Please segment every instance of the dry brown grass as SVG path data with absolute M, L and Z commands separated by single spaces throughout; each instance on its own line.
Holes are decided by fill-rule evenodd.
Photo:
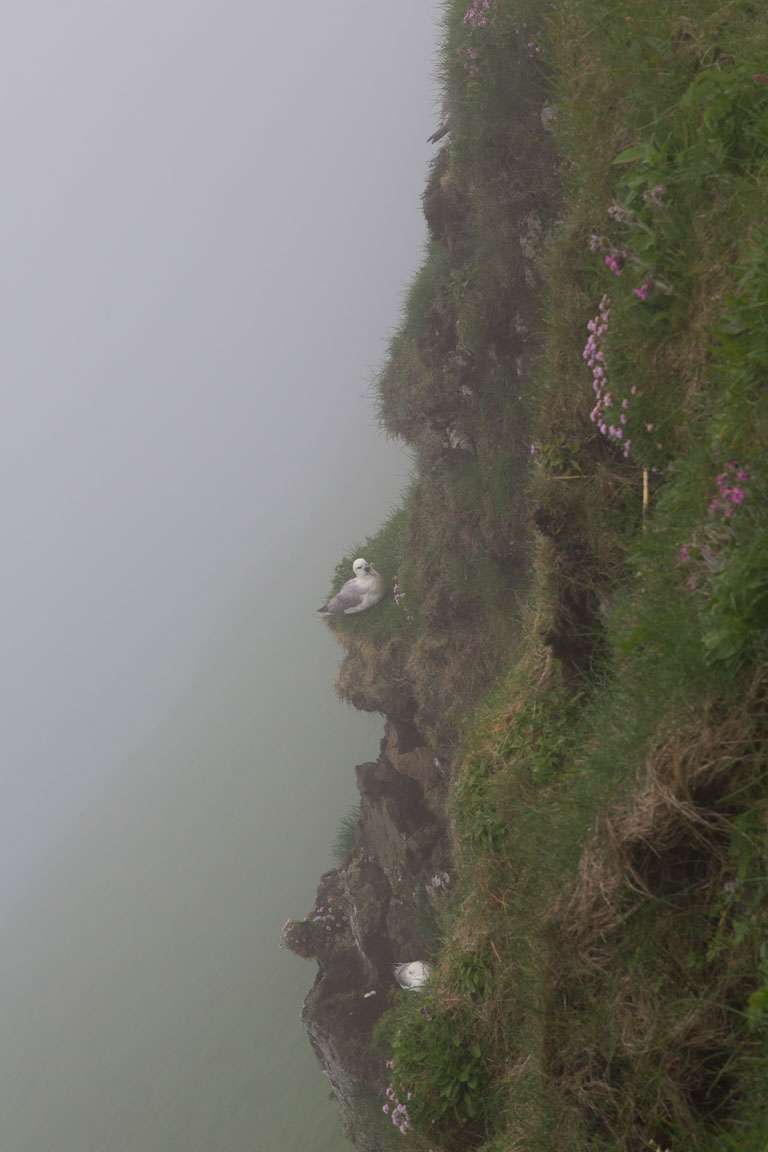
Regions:
M 594 946 L 603 954 L 603 946 L 639 899 L 650 899 L 687 886 L 685 870 L 692 885 L 707 885 L 709 870 L 720 866 L 724 857 L 727 828 L 727 797 L 737 789 L 742 767 L 754 768 L 753 726 L 756 707 L 765 707 L 763 679 L 758 677 L 741 705 L 723 714 L 716 705 L 706 705 L 674 730 L 660 733 L 646 756 L 635 787 L 596 818 L 595 829 L 580 859 L 576 884 L 554 913 L 562 933 L 587 962 Z
M 554 903 L 548 920 L 551 937 L 549 993 L 551 1019 L 560 1021 L 548 1039 L 545 1066 L 552 1087 L 583 1122 L 622 1138 L 643 1139 L 642 1111 L 664 1116 L 683 1130 L 703 1115 L 726 1114 L 733 1085 L 727 1069 L 734 1054 L 734 1005 L 743 1002 L 745 992 L 730 964 L 694 958 L 713 936 L 722 878 L 727 867 L 735 794 L 754 775 L 756 719 L 766 714 L 766 678 L 757 677 L 741 702 L 727 710 L 707 702 L 654 739 L 634 784 L 597 816 L 570 888 Z M 654 936 L 644 938 L 650 923 Z

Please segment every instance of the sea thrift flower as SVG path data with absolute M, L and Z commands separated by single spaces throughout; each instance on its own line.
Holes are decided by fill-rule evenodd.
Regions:
M 740 467 L 737 461 L 731 461 L 726 464 L 726 470 L 715 478 L 720 496 L 712 501 L 709 507 L 712 514 L 717 515 L 721 512 L 728 519 L 732 518 L 737 508 L 745 501 L 746 491 L 742 485 L 748 482 L 750 478 L 749 473 Z M 740 484 L 735 484 L 733 480 L 738 480 Z
M 484 27 L 488 25 L 489 21 L 487 13 L 490 7 L 490 0 L 473 0 L 473 2 L 468 8 L 463 18 L 462 23 L 474 27 Z
M 738 461 L 730 461 L 725 466 L 725 470 L 715 478 L 719 494 L 710 501 L 708 508 L 710 522 L 706 527 L 702 527 L 692 541 L 681 546 L 679 552 L 681 563 L 688 568 L 687 587 L 705 597 L 709 597 L 716 586 L 717 578 L 728 566 L 737 538 L 733 524 L 734 518 L 744 514 L 741 510 L 749 498 L 750 491 L 733 482 L 741 476 L 745 477 L 744 484 L 751 480 L 749 471 L 740 467 Z
M 614 404 L 614 396 L 608 387 L 605 366 L 605 359 L 602 343 L 609 330 L 611 313 L 609 296 L 604 295 L 600 302 L 598 315 L 591 319 L 587 325 L 589 335 L 583 353 L 583 358 L 592 372 L 595 402 L 590 414 L 590 421 L 596 425 L 601 435 L 622 444 L 624 458 L 629 458 L 631 441 L 625 439 L 623 426 L 627 421 L 627 410 L 629 406 L 629 400 L 625 398 L 621 402 L 622 411 L 619 416 L 619 423 L 607 423 L 605 416 Z M 632 392 L 636 393 L 637 389 L 633 385 Z
M 391 1119 L 394 1126 L 404 1135 L 408 1132 L 412 1125 L 408 1111 L 407 1104 L 400 1102 L 391 1085 L 386 1089 L 386 1095 L 392 1105 L 391 1110 Z M 386 1114 L 390 1114 L 390 1105 L 384 1104 L 381 1110 Z M 388 1069 L 392 1067 L 392 1063 L 390 1060 L 387 1064 Z M 407 1095 L 407 1100 L 411 1099 L 410 1091 Z
M 604 262 L 617 277 L 621 275 L 627 258 L 621 252 L 614 250 L 605 255 Z

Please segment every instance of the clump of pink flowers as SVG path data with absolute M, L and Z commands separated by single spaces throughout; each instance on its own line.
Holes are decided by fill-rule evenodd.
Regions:
M 290 931 L 294 923 L 293 919 L 289 917 L 285 922 L 282 928 L 280 942 L 280 948 L 285 948 L 290 937 Z
M 389 1103 L 385 1103 L 382 1107 L 382 1111 L 386 1114 L 390 1116 L 393 1124 L 404 1136 L 412 1126 L 412 1123 L 408 1111 L 407 1103 L 400 1102 L 391 1085 L 387 1088 L 386 1093 Z M 407 1093 L 406 1101 L 410 1101 L 412 1093 Z M 388 1067 L 391 1067 L 391 1062 L 388 1062 Z
M 468 8 L 461 23 L 475 27 L 486 27 L 490 22 L 487 14 L 491 4 L 491 0 L 474 0 Z
M 636 268 L 647 275 L 651 270 L 651 266 L 636 256 L 626 248 L 617 248 L 604 236 L 592 233 L 589 244 L 590 251 L 594 253 L 604 252 L 604 263 L 615 276 L 621 276 L 626 267 Z M 648 276 L 640 288 L 633 289 L 634 293 L 641 301 L 645 301 L 652 290 L 656 287 L 667 294 L 671 290 L 660 281 Z M 614 204 L 609 210 L 609 214 L 620 223 L 632 223 L 638 219 L 634 213 L 618 204 Z
M 600 301 L 598 314 L 587 323 L 589 334 L 583 353 L 583 358 L 592 372 L 595 403 L 590 413 L 590 420 L 596 424 L 601 434 L 622 445 L 624 458 L 628 458 L 631 450 L 631 440 L 625 438 L 625 427 L 628 417 L 629 399 L 622 400 L 621 405 L 614 406 L 614 398 L 610 390 L 605 365 L 604 341 L 609 329 L 611 312 L 609 296 L 604 295 Z M 634 385 L 631 390 L 632 395 L 637 395 L 637 389 Z
M 324 926 L 326 931 L 330 932 L 334 929 L 339 929 L 343 928 L 349 919 L 345 912 L 343 907 L 340 902 L 335 904 L 329 897 L 327 905 L 318 905 L 315 910 L 315 914 L 311 918 L 312 922 Z
M 327 903 L 316 907 L 312 916 L 299 920 L 288 918 L 283 925 L 280 941 L 280 947 L 296 952 L 300 955 L 306 955 L 311 947 L 317 946 L 319 938 L 317 932 L 324 929 L 326 933 L 343 930 L 350 921 L 341 902 L 329 898 Z
M 719 495 L 712 500 L 708 507 L 710 524 L 699 532 L 693 540 L 679 548 L 680 563 L 688 573 L 686 584 L 691 591 L 706 592 L 710 581 L 726 568 L 730 551 L 733 545 L 732 520 L 747 499 L 750 473 L 735 460 L 727 463 L 723 472 L 715 478 Z
M 473 48 L 469 47 L 457 49 L 457 53 L 460 58 L 466 55 L 466 58 L 463 63 L 463 66 L 465 70 L 469 71 L 470 77 L 474 77 L 475 73 L 475 63 L 477 59 L 477 53 Z
M 296 920 L 289 918 L 284 923 L 279 944 L 281 948 L 286 949 L 304 958 L 309 958 L 314 955 L 314 941 L 312 927 L 308 919 Z
M 625 266 L 626 258 L 622 253 L 616 250 L 611 250 L 604 256 L 604 262 L 609 269 L 617 276 L 621 275 Z
M 716 477 L 716 481 L 719 492 L 719 496 L 713 499 L 709 506 L 709 512 L 712 517 L 729 519 L 733 517 L 737 509 L 744 501 L 746 493 L 744 486 L 750 481 L 750 475 L 744 468 L 740 467 L 737 461 L 730 461 L 725 466 L 725 471 Z

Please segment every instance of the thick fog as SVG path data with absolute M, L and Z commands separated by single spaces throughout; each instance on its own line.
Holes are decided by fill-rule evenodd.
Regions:
M 115 1053 L 141 1067 L 157 1057 L 199 1105 L 209 1067 L 226 1064 L 227 1020 L 247 1031 L 257 1065 L 273 1050 L 286 1024 L 258 1036 L 242 1012 L 241 970 L 263 989 L 266 963 L 281 966 L 295 989 L 295 1023 L 312 969 L 277 951 L 273 921 L 304 914 L 337 817 L 353 799 L 353 758 L 375 757 L 379 726 L 344 709 L 330 691 L 338 654 L 314 610 L 323 601 L 334 564 L 352 543 L 373 532 L 396 501 L 410 471 L 407 459 L 377 430 L 370 387 L 425 240 L 419 202 L 437 118 L 432 81 L 438 8 L 403 1 L 357 4 L 300 0 L 266 8 L 248 0 L 36 0 L 9 8 L 0 21 L 0 116 L 5 174 L 0 186 L 0 495 L 4 592 L 0 608 L 3 647 L 0 917 L 5 918 L 0 994 L 9 1037 L 25 1048 L 0 1051 L 0 1098 L 6 1111 L 4 1150 L 193 1148 L 182 1126 L 166 1139 L 135 1127 L 138 1094 L 124 1101 L 112 1099 L 95 1136 L 76 1067 L 61 1067 L 72 1037 L 115 1035 L 115 1020 L 98 1017 L 98 1002 L 123 1010 L 138 993 L 119 976 L 125 1005 L 110 984 L 110 964 L 122 955 L 141 973 L 117 926 L 125 916 L 145 920 L 153 968 L 167 973 L 171 956 L 180 988 L 211 988 L 210 972 L 225 978 L 227 1011 L 204 1031 L 217 1033 L 185 1083 L 171 1004 L 165 1038 L 142 1050 L 143 1025 L 124 1049 L 115 1041 L 113 1086 L 91 1091 L 103 1103 L 126 1072 Z M 237 1132 L 199 1146 L 236 1151 L 302 1147 L 302 1137 L 258 1140 L 247 1109 Z M 246 909 L 242 888 L 222 921 L 225 894 L 251 872 L 266 923 L 231 930 Z M 80 948 L 103 944 L 98 979 L 84 976 Z M 195 940 L 217 939 L 216 960 L 188 964 Z M 193 869 L 219 853 L 222 873 L 202 882 Z M 64 1010 L 95 987 L 90 1019 Z M 35 1144 L 13 1107 L 37 1109 Z M 169 910 L 193 900 L 175 939 Z M 150 888 L 168 938 L 153 936 Z
M 436 10 L 413 4 L 298 3 L 268 7 L 251 2 L 38 0 L 7 9 L 0 28 L 0 109 L 4 149 L 0 278 L 2 415 L 0 461 L 3 538 L 3 828 L 0 869 L 6 902 L 103 774 L 146 735 L 174 697 L 222 606 L 263 561 L 278 568 L 280 547 L 323 519 L 325 542 L 305 562 L 316 567 L 316 595 L 325 594 L 330 568 L 361 526 L 345 522 L 342 459 L 354 490 L 365 485 L 364 458 L 387 450 L 376 438 L 368 387 L 396 318 L 401 290 L 418 263 L 423 234 L 419 203 L 434 116 L 433 65 Z M 382 502 L 372 505 L 372 531 Z

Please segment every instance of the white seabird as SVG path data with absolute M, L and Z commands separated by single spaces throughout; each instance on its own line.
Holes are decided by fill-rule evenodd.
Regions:
M 354 577 L 345 583 L 337 595 L 317 611 L 319 615 L 359 613 L 371 607 L 380 601 L 384 593 L 384 582 L 382 576 L 363 558 L 357 558 L 353 564 Z
M 428 963 L 421 961 L 415 961 L 408 963 L 402 963 L 394 966 L 394 977 L 400 987 L 410 990 L 418 990 L 422 988 L 432 975 L 433 967 Z

